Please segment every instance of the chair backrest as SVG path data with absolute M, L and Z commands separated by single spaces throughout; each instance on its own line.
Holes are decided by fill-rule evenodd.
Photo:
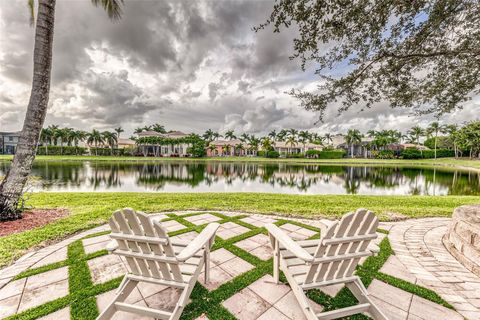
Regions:
M 126 208 L 121 210 L 116 211 L 109 220 L 109 224 L 112 231 L 111 238 L 116 240 L 118 244 L 118 248 L 115 253 L 125 257 L 131 273 L 140 276 L 165 280 L 183 283 L 184 280 L 179 267 L 180 262 L 176 259 L 174 251 L 166 231 L 158 221 L 152 222 L 146 213 L 136 212 L 132 209 Z
M 340 279 L 352 276 L 361 258 L 370 255 L 368 247 L 372 239 L 377 237 L 376 230 L 378 226 L 378 219 L 373 212 L 363 209 L 359 209 L 355 212 L 344 215 L 340 221 L 333 223 L 322 237 L 314 255 L 316 259 L 310 268 L 304 282 L 305 284 Z

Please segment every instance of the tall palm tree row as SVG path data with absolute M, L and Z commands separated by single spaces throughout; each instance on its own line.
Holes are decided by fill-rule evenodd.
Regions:
M 49 99 L 52 62 L 52 53 L 54 37 L 55 10 L 56 0 L 38 0 L 34 42 L 33 69 L 32 89 L 20 137 L 12 164 L 5 177 L 0 184 L 0 220 L 13 220 L 21 218 L 21 212 L 18 207 L 23 191 L 32 167 L 45 118 Z M 110 19 L 116 20 L 121 18 L 123 0 L 91 0 L 95 6 L 102 6 L 107 13 Z M 35 19 L 34 0 L 29 0 L 28 3 L 33 23 Z

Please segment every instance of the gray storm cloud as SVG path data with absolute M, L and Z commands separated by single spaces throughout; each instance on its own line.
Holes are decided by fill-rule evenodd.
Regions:
M 261 133 L 284 127 L 325 131 L 344 131 L 351 127 L 367 130 L 391 126 L 405 130 L 415 122 L 426 122 L 428 118 L 417 119 L 409 116 L 408 110 L 392 109 L 385 103 L 361 113 L 352 110 L 338 117 L 334 106 L 328 111 L 325 123 L 316 125 L 316 115 L 300 108 L 299 102 L 285 93 L 292 88 L 314 88 L 317 80 L 313 74 L 301 72 L 298 62 L 289 60 L 293 47 L 294 29 L 278 34 L 269 29 L 256 34 L 251 28 L 266 20 L 273 6 L 273 0 L 261 1 L 166 1 L 162 0 L 126 1 L 123 20 L 112 23 L 102 10 L 91 5 L 90 0 L 57 1 L 51 97 L 46 124 L 60 124 L 84 129 L 93 128 L 107 129 L 122 125 L 129 134 L 136 126 L 158 122 L 165 124 L 167 128 L 199 132 L 207 129 L 224 130 L 231 129 L 253 133 Z M 34 29 L 29 26 L 29 14 L 24 1 L 0 1 L 0 130 L 17 130 L 21 128 L 30 92 Z M 460 111 L 446 117 L 446 122 L 463 122 L 472 118 L 472 110 L 479 107 L 479 99 L 473 99 Z

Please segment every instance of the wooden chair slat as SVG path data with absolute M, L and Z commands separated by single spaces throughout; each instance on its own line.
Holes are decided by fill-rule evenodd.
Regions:
M 271 224 L 266 225 L 273 249 L 280 247 L 279 262 L 275 262 L 276 257 L 274 253 L 274 280 L 278 283 L 279 269 L 283 271 L 307 319 L 335 319 L 361 312 L 367 312 L 377 320 L 389 320 L 370 298 L 359 277 L 353 275 L 360 258 L 372 255 L 368 247 L 372 239 L 376 238 L 376 229 L 378 225 L 378 219 L 373 213 L 364 209 L 360 209 L 355 212 L 349 213 L 342 217 L 341 222 L 334 223 L 325 231 L 320 240 L 301 241 L 293 243 L 291 239 L 275 225 Z M 345 284 L 359 302 L 359 305 L 315 314 L 309 303 L 304 291 L 334 284 Z
M 175 320 L 179 319 L 203 267 L 207 267 L 206 261 L 218 228 L 218 223 L 211 224 L 201 232 L 197 238 L 185 246 L 177 246 L 174 250 L 166 231 L 159 222 L 153 223 L 146 214 L 126 208 L 113 214 L 109 221 L 112 232 L 112 239 L 117 242 L 117 246 L 112 248 L 112 253 L 125 257 L 130 269 L 112 301 L 96 319 L 103 320 L 111 319 L 117 310 L 162 319 Z M 144 282 L 167 286 L 183 290 L 172 312 L 143 307 L 123 302 L 140 282 Z
M 124 212 L 125 217 L 131 228 L 134 234 L 140 238 L 136 243 L 143 253 L 150 255 L 152 252 L 148 243 L 144 241 L 141 241 L 141 237 L 145 237 L 146 235 L 144 231 L 139 222 L 137 217 L 140 213 L 136 213 L 130 209 L 125 209 Z M 160 273 L 156 261 L 149 259 L 145 259 L 148 266 L 151 276 L 155 278 L 160 278 Z

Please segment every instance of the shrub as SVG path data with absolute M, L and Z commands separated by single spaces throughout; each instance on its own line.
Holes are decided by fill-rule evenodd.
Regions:
M 339 159 L 344 157 L 346 153 L 343 149 L 325 149 L 321 151 L 317 150 L 309 150 L 306 152 L 306 156 L 310 158 L 329 159 Z
M 257 156 L 260 157 L 266 157 L 266 152 L 264 150 L 260 150 L 258 151 L 257 152 Z
M 400 156 L 404 159 L 419 159 L 423 158 L 422 152 L 416 148 L 407 148 L 403 150 L 402 150 L 400 154 Z
M 187 148 L 187 153 L 191 154 L 192 156 L 193 157 L 198 158 L 203 157 L 206 155 L 205 146 L 205 141 L 201 140 L 197 140 L 192 143 L 192 146 Z
M 400 153 L 400 156 L 405 159 L 430 159 L 435 157 L 435 151 L 433 150 L 427 150 L 421 151 L 415 148 L 407 148 Z M 437 158 L 454 157 L 455 155 L 453 150 L 445 149 L 437 149 Z
M 338 159 L 343 158 L 346 154 L 346 152 L 345 151 L 341 149 L 336 149 L 338 150 L 329 150 L 325 151 L 323 150 L 318 154 L 318 158 L 321 159 Z
M 379 159 L 393 159 L 395 158 L 395 154 L 393 150 L 383 150 L 373 153 L 374 157 L 374 158 Z
M 112 154 L 112 149 L 110 148 L 92 148 L 94 147 L 90 148 L 90 154 L 94 156 L 96 155 L 101 156 L 111 156 Z M 125 152 L 125 149 L 121 148 L 114 148 L 113 151 L 113 155 L 116 156 L 123 156 Z
M 82 147 L 69 146 L 65 146 L 63 147 L 63 151 L 62 153 L 62 148 L 59 146 L 48 146 L 48 151 L 45 146 L 39 146 L 37 150 L 37 155 L 83 155 L 87 153 L 87 149 Z
M 288 154 L 287 153 L 286 158 L 303 158 L 306 156 L 302 153 L 296 153 L 294 154 Z
M 268 151 L 266 155 L 267 158 L 279 158 L 280 155 L 279 152 L 275 151 Z

